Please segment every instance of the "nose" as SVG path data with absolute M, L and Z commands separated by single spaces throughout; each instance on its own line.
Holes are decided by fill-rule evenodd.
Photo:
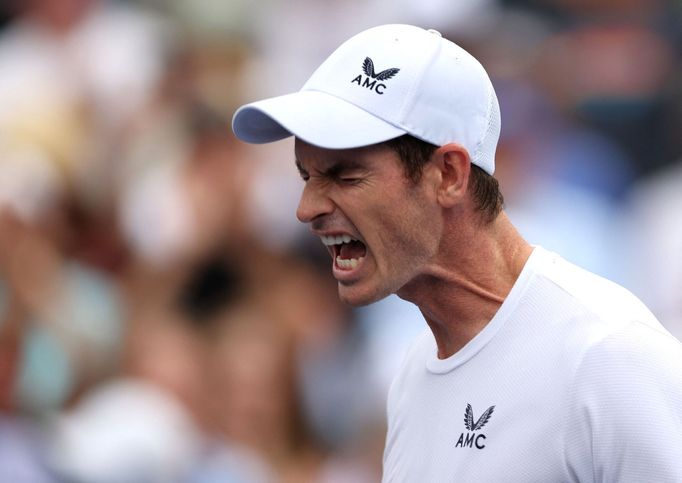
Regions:
M 304 188 L 299 203 L 296 214 L 299 221 L 303 223 L 309 223 L 318 218 L 332 213 L 334 209 L 334 203 L 324 192 L 320 187 L 316 186 L 313 182 L 309 181 Z

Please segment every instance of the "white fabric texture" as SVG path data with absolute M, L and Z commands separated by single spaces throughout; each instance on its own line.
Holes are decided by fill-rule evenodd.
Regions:
M 616 284 L 588 272 L 537 246 L 504 303 L 487 327 L 452 357 L 439 361 L 434 336 L 428 331 L 415 342 L 390 390 L 388 404 L 389 425 L 384 460 L 383 482 L 620 482 L 682 482 L 682 344 L 669 334 L 635 296 Z

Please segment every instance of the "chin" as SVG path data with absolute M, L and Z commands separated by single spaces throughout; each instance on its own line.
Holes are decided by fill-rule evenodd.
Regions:
M 376 302 L 390 295 L 390 293 L 384 293 L 377 291 L 373 291 L 363 290 L 355 286 L 346 286 L 339 283 L 338 286 L 338 294 L 341 301 L 351 306 L 359 307 L 368 305 Z

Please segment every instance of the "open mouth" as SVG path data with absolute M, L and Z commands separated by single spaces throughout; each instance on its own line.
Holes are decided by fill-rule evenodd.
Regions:
M 322 241 L 332 256 L 337 267 L 343 270 L 351 270 L 356 268 L 364 258 L 366 254 L 366 247 L 364 243 L 346 234 L 334 236 L 321 236 Z

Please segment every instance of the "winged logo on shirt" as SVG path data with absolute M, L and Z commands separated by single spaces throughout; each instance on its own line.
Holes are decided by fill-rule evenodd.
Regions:
M 489 420 L 494 410 L 495 406 L 489 407 L 480 417 L 475 423 L 474 420 L 473 410 L 471 404 L 467 404 L 464 421 L 466 429 L 473 432 L 482 429 Z

